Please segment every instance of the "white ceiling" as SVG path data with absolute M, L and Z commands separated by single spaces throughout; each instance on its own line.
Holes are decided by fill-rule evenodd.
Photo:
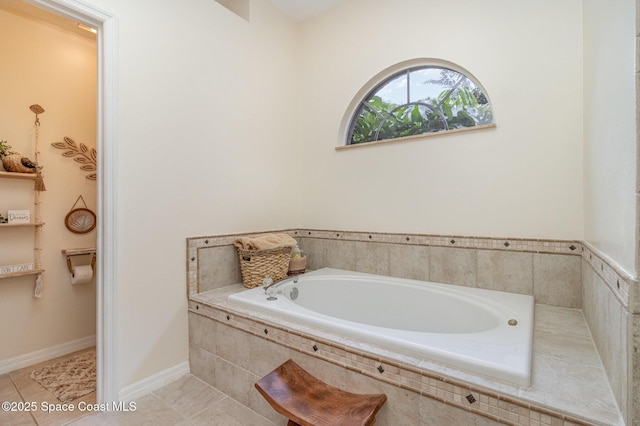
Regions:
M 347 0 L 271 0 L 274 4 L 292 18 L 298 21 L 302 21 L 319 15 L 324 12 Z

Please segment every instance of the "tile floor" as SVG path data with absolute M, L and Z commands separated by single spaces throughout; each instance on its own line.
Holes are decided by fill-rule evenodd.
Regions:
M 30 372 L 40 366 L 49 364 L 64 358 L 60 358 L 0 375 L 0 402 L 35 402 L 36 410 L 29 412 L 15 412 L 0 410 L 0 425 L 9 425 L 13 426 L 32 425 L 60 426 L 64 425 L 83 426 L 110 426 L 169 425 L 186 426 L 190 425 L 251 426 L 274 426 L 274 424 L 192 375 L 187 375 L 133 402 L 127 411 L 110 411 L 92 412 L 80 407 L 93 406 L 96 402 L 95 392 L 70 403 L 75 411 L 52 411 L 48 413 L 42 409 L 52 404 L 62 404 L 58 399 L 29 377 Z

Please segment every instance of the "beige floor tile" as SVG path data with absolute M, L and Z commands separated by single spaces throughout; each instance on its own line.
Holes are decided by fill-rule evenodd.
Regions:
M 91 414 L 72 422 L 68 424 L 71 426 L 121 426 L 123 423 L 119 419 L 114 413 L 93 413 L 95 414 Z
M 183 415 L 189 417 L 193 416 L 207 409 L 214 403 L 226 397 L 223 393 L 213 388 L 193 375 L 187 375 L 182 378 L 167 385 L 153 392 L 153 394 L 161 399 L 171 407 Z
M 9 412 L 2 410 L 0 413 L 0 424 L 3 425 L 20 426 L 35 425 L 37 424 L 31 415 L 27 412 L 19 412 L 21 411 L 13 412 L 9 411 Z
M 135 401 L 136 405 L 135 410 L 131 410 L 126 412 L 118 412 L 114 411 L 95 413 L 71 423 L 72 426 L 137 426 L 142 425 L 165 426 L 174 426 L 180 424 L 184 424 L 185 418 L 166 403 L 152 394 L 149 394 Z
M 195 426 L 245 426 L 249 425 L 254 426 L 274 426 L 274 424 L 231 398 L 227 397 L 222 400 L 215 403 L 208 409 L 194 417 L 190 418 L 191 423 Z
M 25 411 L 22 398 L 10 378 L 8 374 L 0 375 L 0 401 L 4 403 L 11 403 L 8 407 L 3 406 L 0 410 L 0 425 L 13 425 L 17 426 L 28 425 L 36 425 L 35 420 L 29 411 Z
M 18 401 L 20 397 L 17 390 L 12 381 L 8 373 L 0 376 L 0 397 L 2 401 Z
M 59 411 L 63 404 L 54 396 L 50 394 L 50 398 L 46 401 L 39 402 L 41 409 L 37 410 L 33 414 L 39 426 L 60 426 L 65 425 L 72 421 L 89 415 L 91 413 L 79 409 L 79 403 L 94 404 L 96 401 L 96 395 L 94 391 L 93 393 L 77 399 L 69 403 L 68 407 L 73 407 L 73 411 Z M 45 408 L 50 410 L 49 412 L 45 411 Z M 43 402 L 47 403 L 43 407 Z

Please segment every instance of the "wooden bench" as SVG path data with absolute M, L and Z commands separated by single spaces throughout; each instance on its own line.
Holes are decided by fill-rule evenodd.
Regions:
M 255 387 L 276 411 L 289 419 L 288 426 L 362 426 L 374 424 L 376 413 L 386 401 L 386 394 L 354 394 L 326 384 L 310 374 L 290 359 L 263 377 L 255 383 Z

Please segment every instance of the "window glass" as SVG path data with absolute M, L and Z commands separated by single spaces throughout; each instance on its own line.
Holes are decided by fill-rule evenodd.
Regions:
M 437 66 L 420 66 L 410 68 L 391 75 L 367 94 L 359 105 L 351 120 L 346 143 L 348 145 L 377 141 L 478 126 L 493 123 L 493 113 L 487 96 L 471 78 L 453 69 Z

